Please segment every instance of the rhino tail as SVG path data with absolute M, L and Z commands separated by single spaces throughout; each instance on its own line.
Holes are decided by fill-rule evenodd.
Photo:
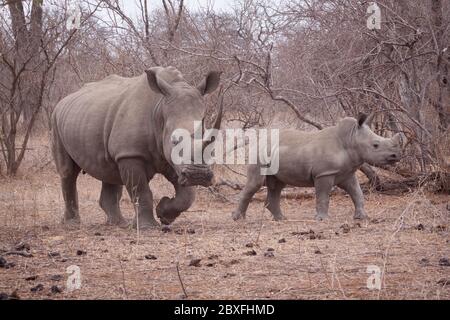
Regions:
M 51 149 L 52 153 L 58 173 L 62 177 L 67 177 L 73 174 L 76 165 L 74 161 L 67 152 L 62 143 L 57 131 L 56 123 L 53 123 L 51 131 Z

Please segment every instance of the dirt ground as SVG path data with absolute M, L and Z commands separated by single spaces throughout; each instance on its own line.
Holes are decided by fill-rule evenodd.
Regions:
M 418 190 L 402 195 L 366 194 L 366 209 L 370 217 L 368 221 L 356 222 L 352 219 L 353 206 L 349 197 L 336 191 L 331 200 L 329 221 L 321 222 L 314 221 L 314 197 L 311 189 L 287 189 L 281 205 L 287 220 L 275 223 L 261 202 L 266 192 L 260 192 L 251 204 L 245 221 L 235 222 L 230 217 L 239 193 L 227 187 L 221 187 L 218 195 L 199 187 L 196 202 L 190 210 L 182 214 L 168 230 L 158 229 L 138 232 L 132 229 L 121 229 L 104 225 L 105 216 L 98 204 L 101 183 L 86 175 L 81 175 L 78 184 L 82 223 L 79 229 L 71 229 L 61 225 L 63 206 L 58 177 L 51 163 L 48 149 L 45 145 L 29 156 L 19 177 L 14 179 L 0 178 L 0 255 L 4 258 L 0 273 L 0 293 L 25 299 L 177 299 L 184 298 L 183 285 L 188 299 L 450 299 L 450 272 L 449 195 L 437 195 Z M 72 265 L 79 266 L 81 275 L 81 289 L 70 292 L 66 286 L 68 277 L 67 268 Z M 173 195 L 173 188 L 159 176 L 151 184 L 156 203 L 163 195 Z M 381 271 L 381 289 L 369 289 L 367 285 L 370 275 L 367 268 Z M 133 216 L 133 208 L 126 194 L 121 202 L 123 214 L 131 220 Z

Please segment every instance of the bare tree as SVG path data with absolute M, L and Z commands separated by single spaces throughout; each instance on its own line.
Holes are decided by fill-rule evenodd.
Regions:
M 2 152 L 6 165 L 6 171 L 8 175 L 15 175 L 24 157 L 29 139 L 36 120 L 42 108 L 45 94 L 49 87 L 51 76 L 56 63 L 75 34 L 76 29 L 69 32 L 65 30 L 66 17 L 53 17 L 50 11 L 45 12 L 43 1 L 38 0 L 28 1 L 8 0 L 3 3 L 9 10 L 9 17 L 2 14 L 0 18 L 2 22 L 0 32 L 1 45 L 0 50 L 1 55 L 0 66 L 2 73 L 0 80 L 0 110 L 1 122 L 0 143 Z
M 407 151 L 398 171 L 405 175 L 424 174 L 445 169 L 450 145 L 448 132 L 450 97 L 448 81 L 449 51 L 449 3 L 441 0 L 429 0 L 420 2 L 381 0 L 377 2 L 382 11 L 382 30 L 367 30 L 367 3 L 348 0 L 286 0 L 281 2 L 269 0 L 237 0 L 229 11 L 217 12 L 209 5 L 191 11 L 183 0 L 161 0 L 158 7 L 153 1 L 136 0 L 134 10 L 129 10 L 131 3 L 117 0 L 81 0 L 83 11 L 83 28 L 75 35 L 63 29 L 65 6 L 52 1 L 47 12 L 41 1 L 25 1 L 3 1 L 9 14 L 2 13 L 0 41 L 2 55 L 0 96 L 2 117 L 2 146 L 9 173 L 17 172 L 17 160 L 22 158 L 28 129 L 43 107 L 48 117 L 56 101 L 85 82 L 98 80 L 112 73 L 128 76 L 140 74 L 143 69 L 156 65 L 174 65 L 194 82 L 211 68 L 223 71 L 225 110 L 228 120 L 245 128 L 269 125 L 276 117 L 283 126 L 292 126 L 305 130 L 318 130 L 335 123 L 339 117 L 356 115 L 360 112 L 375 112 L 374 130 L 386 136 L 401 131 L 408 139 Z M 365 165 L 362 169 L 375 185 L 381 184 L 376 171 Z M 15 149 L 19 140 L 18 154 L 6 151 Z M 25 132 L 17 135 L 18 125 Z

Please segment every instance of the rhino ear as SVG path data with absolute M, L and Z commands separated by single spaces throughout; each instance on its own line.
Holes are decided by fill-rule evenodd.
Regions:
M 367 119 L 368 116 L 364 113 L 360 112 L 358 115 L 358 124 L 360 128 L 363 124 L 364 124 Z
M 154 91 L 158 93 L 162 94 L 166 96 L 170 94 L 172 87 L 165 80 L 160 77 L 159 78 L 156 74 L 157 69 L 156 68 L 152 68 L 150 69 L 145 71 L 147 75 L 147 78 L 150 88 Z
M 372 112 L 367 116 L 367 118 L 364 123 L 368 126 L 371 126 L 372 122 L 374 118 L 375 114 L 376 113 Z
M 401 145 L 399 146 L 404 146 L 406 142 L 405 140 L 406 140 L 403 134 L 399 133 L 397 133 L 392 137 L 392 141 L 395 143 Z
M 210 71 L 203 81 L 197 86 L 197 88 L 200 92 L 203 95 L 208 94 L 216 90 L 220 82 L 220 78 L 221 72 L 215 71 Z
M 364 124 L 367 124 L 365 125 L 370 126 L 372 122 L 374 117 L 374 113 L 373 112 L 368 115 L 367 115 L 364 113 L 360 112 L 358 116 L 358 124 L 360 127 Z

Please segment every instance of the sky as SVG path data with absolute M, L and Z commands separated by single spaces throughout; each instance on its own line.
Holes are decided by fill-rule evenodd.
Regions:
M 205 6 L 209 3 L 211 3 L 214 9 L 218 11 L 225 10 L 230 10 L 230 5 L 232 5 L 233 1 L 231 0 L 186 0 L 187 6 L 191 8 L 195 8 L 203 6 Z
M 185 0 L 184 3 L 189 9 L 194 10 L 199 8 L 206 7 L 209 3 L 215 11 L 229 11 L 232 4 L 233 4 L 234 0 Z M 136 0 L 123 0 L 123 6 L 127 11 L 131 13 L 136 11 Z M 149 0 L 149 6 L 155 6 L 162 9 L 162 4 L 161 0 Z

